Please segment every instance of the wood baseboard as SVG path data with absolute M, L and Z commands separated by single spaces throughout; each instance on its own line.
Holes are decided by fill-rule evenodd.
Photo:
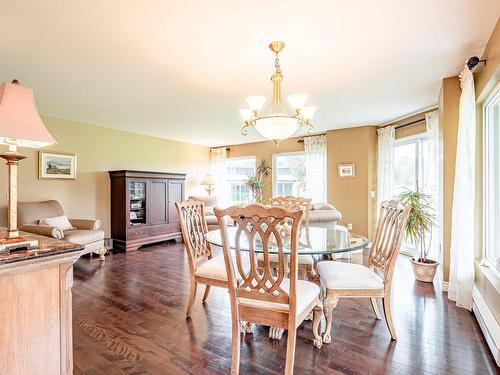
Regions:
M 448 292 L 449 286 L 449 282 L 445 281 L 444 281 L 442 283 L 442 289 L 444 292 Z
M 500 367 L 500 325 L 493 315 L 486 302 L 483 298 L 480 292 L 476 286 L 473 287 L 473 311 L 495 360 L 498 367 Z

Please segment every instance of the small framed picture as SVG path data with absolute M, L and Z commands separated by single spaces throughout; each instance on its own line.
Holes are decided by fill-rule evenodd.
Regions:
M 39 179 L 76 179 L 77 163 L 77 158 L 76 154 L 56 153 L 41 151 L 39 153 Z
M 355 176 L 355 164 L 353 163 L 339 163 L 338 166 L 338 177 L 341 178 L 354 178 Z

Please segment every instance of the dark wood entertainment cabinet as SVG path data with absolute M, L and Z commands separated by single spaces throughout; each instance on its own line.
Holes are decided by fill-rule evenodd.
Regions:
M 181 235 L 178 216 L 175 203 L 184 200 L 186 174 L 138 171 L 128 170 L 109 171 L 111 183 L 111 233 L 114 248 L 128 251 L 137 250 L 141 245 L 173 239 L 180 239 Z

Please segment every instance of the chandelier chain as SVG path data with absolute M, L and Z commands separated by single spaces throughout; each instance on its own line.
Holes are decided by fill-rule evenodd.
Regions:
M 275 62 L 275 68 L 277 73 L 282 73 L 280 65 L 279 57 L 278 53 L 276 53 Z

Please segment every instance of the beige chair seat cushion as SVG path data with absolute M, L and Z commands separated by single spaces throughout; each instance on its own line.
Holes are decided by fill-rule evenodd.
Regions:
M 68 230 L 64 232 L 64 240 L 75 243 L 79 244 L 84 245 L 104 239 L 104 231 L 100 230 Z
M 300 255 L 299 253 L 298 258 L 298 264 L 301 265 L 314 265 L 314 260 L 312 256 L 310 255 Z M 269 254 L 270 262 L 277 263 L 278 261 L 278 254 Z M 264 257 L 265 256 L 261 253 L 260 252 L 257 256 L 257 260 L 259 261 L 263 261 Z
M 319 262 L 317 267 L 322 288 L 327 289 L 384 289 L 384 284 L 382 278 L 371 269 L 365 266 L 357 264 L 331 261 Z
M 319 299 L 320 289 L 317 284 L 304 280 L 297 280 L 296 291 L 296 301 L 297 315 L 301 315 L 314 301 Z M 288 305 L 264 301 L 244 298 L 240 298 L 240 303 L 249 306 L 277 309 L 284 310 L 288 310 Z M 290 289 L 290 280 L 285 278 L 281 284 L 281 289 L 288 293 Z
M 210 259 L 199 265 L 195 272 L 195 275 L 198 276 L 207 278 L 220 280 L 227 281 L 227 274 L 225 265 L 224 256 L 217 256 Z M 245 272 L 248 272 L 250 268 L 248 258 L 242 257 L 243 268 Z M 233 264 L 236 268 L 236 261 L 237 260 L 233 259 Z M 236 274 L 238 275 L 237 269 Z

